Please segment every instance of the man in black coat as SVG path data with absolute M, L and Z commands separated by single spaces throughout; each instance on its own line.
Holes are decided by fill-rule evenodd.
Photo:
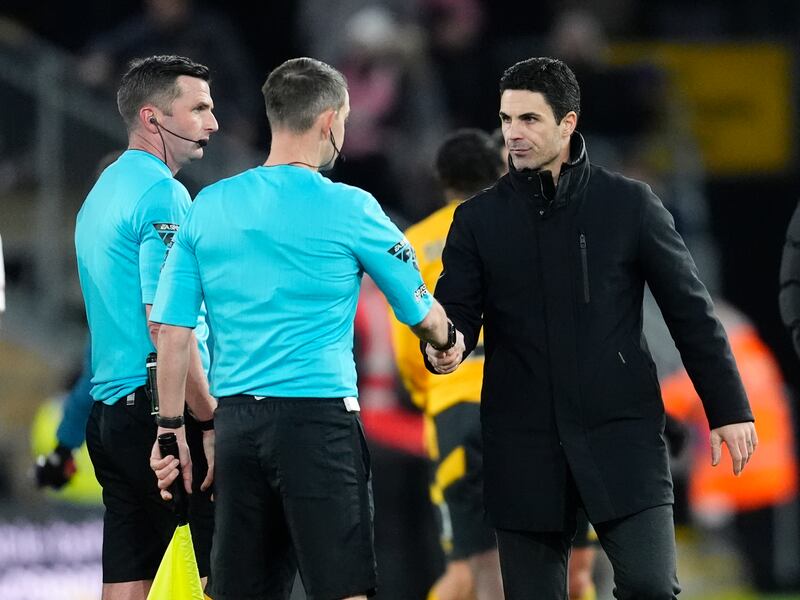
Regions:
M 486 355 L 481 410 L 484 451 L 486 511 L 497 532 L 506 599 L 566 599 L 566 568 L 577 506 L 584 506 L 614 567 L 616 598 L 674 599 L 679 592 L 672 511 L 673 491 L 664 436 L 664 411 L 655 369 L 642 334 L 642 304 L 645 283 L 651 288 L 703 403 L 711 429 L 712 465 L 720 462 L 722 441 L 727 445 L 736 475 L 741 472 L 758 444 L 752 416 L 727 340 L 693 262 L 669 214 L 647 185 L 590 164 L 582 137 L 575 131 L 581 104 L 578 84 L 567 64 L 548 58 L 533 58 L 513 65 L 500 78 L 500 119 L 509 157 L 510 174 L 457 208 L 443 255 L 443 272 L 434 292 L 457 328 L 456 346 L 447 351 L 424 348 L 430 370 L 450 373 L 474 347 L 483 325 Z

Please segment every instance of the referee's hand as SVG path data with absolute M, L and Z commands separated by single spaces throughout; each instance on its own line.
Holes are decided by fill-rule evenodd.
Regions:
M 426 344 L 425 350 L 428 360 L 436 372 L 442 374 L 447 374 L 456 370 L 462 361 L 465 350 L 464 336 L 460 331 L 456 331 L 456 344 L 450 349 L 446 351 L 435 350 L 430 344 Z
M 176 458 L 170 455 L 162 458 L 157 438 L 154 443 L 150 458 L 150 466 L 157 478 L 158 487 L 162 498 L 167 501 L 173 499 L 169 489 L 179 474 L 182 475 L 185 490 L 188 494 L 192 494 L 192 464 L 190 452 L 185 437 L 185 428 L 170 429 L 158 427 L 157 435 L 164 433 L 176 433 L 180 457 Z
M 208 466 L 208 470 L 205 478 L 200 487 L 201 491 L 206 491 L 213 485 L 215 469 L 215 431 L 212 429 L 207 431 L 202 431 L 202 443 L 206 460 Z

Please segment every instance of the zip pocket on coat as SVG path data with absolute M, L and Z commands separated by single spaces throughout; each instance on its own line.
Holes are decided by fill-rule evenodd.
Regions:
M 588 253 L 586 237 L 585 233 L 581 231 L 579 235 L 579 242 L 581 261 L 582 274 L 583 292 L 583 297 L 584 303 L 588 304 L 590 301 L 590 291 L 588 265 Z

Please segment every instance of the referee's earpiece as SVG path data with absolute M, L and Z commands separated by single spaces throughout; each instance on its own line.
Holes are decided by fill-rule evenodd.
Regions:
M 155 116 L 151 116 L 149 119 L 149 123 L 157 125 L 158 124 L 157 120 Z

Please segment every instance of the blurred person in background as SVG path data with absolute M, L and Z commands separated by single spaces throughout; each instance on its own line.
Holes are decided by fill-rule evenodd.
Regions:
M 372 193 L 395 220 L 405 221 L 416 216 L 424 194 L 409 174 L 424 171 L 421 167 L 428 158 L 433 139 L 441 131 L 444 118 L 441 91 L 432 73 L 423 31 L 416 23 L 403 23 L 390 9 L 379 6 L 368 6 L 356 12 L 347 20 L 342 37 L 341 51 L 336 64 L 348 81 L 352 114 L 348 127 L 348 146 L 343 160 L 338 162 L 332 174 L 333 179 L 362 188 Z
M 617 598 L 676 598 L 679 591 L 672 505 L 674 500 L 664 433 L 664 408 L 642 332 L 642 306 L 645 283 L 650 285 L 694 383 L 700 391 L 711 430 L 712 465 L 720 464 L 723 443 L 729 450 L 736 476 L 743 470 L 758 444 L 752 414 L 727 340 L 691 258 L 661 202 L 646 185 L 590 164 L 584 139 L 576 130 L 581 105 L 579 85 L 568 65 L 552 58 L 531 58 L 507 68 L 500 82 L 500 119 L 510 156 L 509 171 L 497 184 L 457 207 L 443 254 L 443 270 L 434 292 L 463 336 L 464 346 L 444 352 L 426 347 L 423 355 L 432 371 L 448 374 L 476 346 L 481 326 L 485 334 L 486 364 L 481 403 L 486 509 L 496 530 L 506 598 L 566 598 L 568 546 L 576 527 L 576 508 L 583 505 L 614 568 Z
M 375 552 L 380 571 L 380 596 L 387 599 L 424 598 L 442 568 L 443 559 L 439 546 L 435 516 L 430 507 L 428 491 L 428 460 L 423 444 L 423 420 L 400 383 L 392 343 L 392 315 L 387 309 L 386 299 L 372 279 L 365 274 L 362 281 L 354 323 L 354 340 L 353 351 L 358 377 L 360 414 L 369 446 L 372 471 L 375 512 Z
M 48 487 L 58 490 L 68 483 L 76 472 L 76 463 L 73 453 L 84 444 L 86 432 L 86 426 L 94 401 L 91 395 L 92 382 L 91 357 L 91 343 L 87 341 L 85 348 L 80 374 L 64 400 L 63 407 L 63 415 L 56 432 L 56 447 L 48 456 L 41 455 L 37 458 L 35 471 L 37 486 Z
M 503 597 L 494 531 L 484 522 L 479 402 L 483 367 L 483 346 L 481 338 L 475 350 L 456 373 L 438 378 L 427 371 L 419 356 L 419 341 L 397 321 L 393 320 L 393 340 L 398 368 L 413 401 L 425 413 L 426 447 L 432 464 L 430 490 L 431 499 L 437 509 L 441 545 L 447 559 L 446 571 L 430 591 L 429 600 L 488 600 Z M 435 164 L 436 173 L 443 188 L 446 205 L 405 232 L 407 238 L 418 253 L 419 268 L 426 286 L 433 288 L 441 271 L 441 253 L 454 211 L 461 202 L 494 183 L 501 173 L 502 163 L 488 135 L 480 130 L 464 129 L 448 135 L 438 149 Z
M 3 254 L 2 243 L 2 239 L 0 236 L 0 323 L 2 323 L 2 318 L 4 313 L 6 309 L 5 290 L 5 270 Z
M 493 107 L 495 98 L 482 82 L 495 75 L 490 70 L 491 47 L 486 35 L 486 9 L 480 0 L 419 0 L 420 22 L 427 34 L 430 58 L 437 77 L 441 81 L 448 121 L 451 127 L 492 127 L 495 123 L 486 107 Z
M 800 204 L 798 204 L 787 227 L 780 268 L 779 282 L 780 286 L 779 297 L 779 308 L 784 325 L 789 331 L 796 354 L 800 359 Z
M 653 134 L 662 131 L 667 116 L 666 93 L 666 75 L 651 62 L 641 61 L 630 64 L 613 64 L 611 46 L 603 22 L 597 12 L 586 8 L 566 9 L 557 14 L 546 40 L 547 53 L 569 64 L 581 86 L 582 107 L 581 120 L 581 133 L 593 150 L 593 161 L 610 168 L 619 170 L 631 176 L 640 177 L 643 170 L 652 175 L 649 166 L 656 153 L 653 144 L 663 145 L 663 134 L 658 141 L 653 141 Z
M 143 0 L 141 12 L 91 40 L 81 54 L 77 72 L 85 82 L 105 94 L 112 90 L 131 60 L 137 57 L 162 54 L 189 56 L 210 68 L 219 106 L 218 117 L 226 124 L 225 134 L 236 138 L 249 145 L 256 143 L 258 129 L 255 125 L 259 116 L 260 98 L 251 92 L 258 81 L 252 63 L 237 31 L 227 16 L 193 0 Z
M 668 414 L 684 426 L 690 435 L 686 445 L 689 449 L 688 497 L 691 514 L 698 524 L 712 529 L 733 522 L 739 554 L 747 567 L 747 577 L 755 590 L 762 593 L 797 590 L 800 585 L 800 526 L 797 522 L 798 465 L 795 453 L 795 436 L 789 395 L 775 357 L 743 314 L 718 297 L 714 299 L 715 311 L 729 337 L 731 348 L 759 429 L 759 449 L 741 475 L 736 477 L 726 469 L 713 469 L 706 460 L 710 445 L 702 404 L 652 296 L 647 294 L 644 307 L 644 332 L 658 370 L 663 400 Z
M 350 108 L 346 81 L 338 70 L 313 58 L 289 59 L 270 73 L 262 89 L 273 138 L 265 164 L 207 187 L 197 197 L 167 259 L 151 317 L 162 326 L 159 338 L 160 421 L 175 419 L 183 412 L 188 340 L 204 298 L 214 334 L 215 361 L 211 377 L 214 395 L 220 398 L 216 414 L 216 519 L 211 584 L 215 600 L 255 597 L 288 598 L 298 569 L 309 597 L 337 599 L 372 596 L 376 586 L 370 459 L 361 424 L 353 352 L 353 323 L 362 275 L 368 272 L 395 309 L 395 314 L 423 340 L 445 349 L 459 344 L 455 330 L 420 278 L 414 250 L 370 194 L 352 186 L 331 182 L 319 172 L 333 166 L 344 143 Z M 151 462 L 164 496 L 179 472 L 169 457 L 161 458 L 156 446 Z M 189 460 L 189 450 L 181 444 L 181 463 Z
M 118 108 L 128 131 L 128 149 L 101 174 L 78 213 L 75 235 L 78 270 L 92 343 L 92 405 L 86 432 L 87 444 L 97 478 L 102 487 L 105 510 L 103 537 L 103 599 L 144 600 L 177 524 L 175 515 L 159 496 L 156 479 L 147 464 L 155 436 L 154 395 L 146 390 L 146 358 L 154 351 L 159 328 L 148 321 L 163 262 L 191 202 L 188 192 L 173 176 L 188 162 L 202 158 L 205 146 L 218 127 L 210 94 L 208 68 L 181 56 L 153 56 L 132 61 L 121 82 L 117 95 Z M 213 471 L 213 411 L 217 402 L 209 394 L 201 353 L 208 331 L 203 320 L 197 323 L 196 338 L 186 349 L 193 359 L 186 383 L 190 411 L 188 440 L 196 450 L 195 481 L 203 481 L 191 494 L 189 517 L 201 577 L 208 574 L 213 515 L 209 487 Z

